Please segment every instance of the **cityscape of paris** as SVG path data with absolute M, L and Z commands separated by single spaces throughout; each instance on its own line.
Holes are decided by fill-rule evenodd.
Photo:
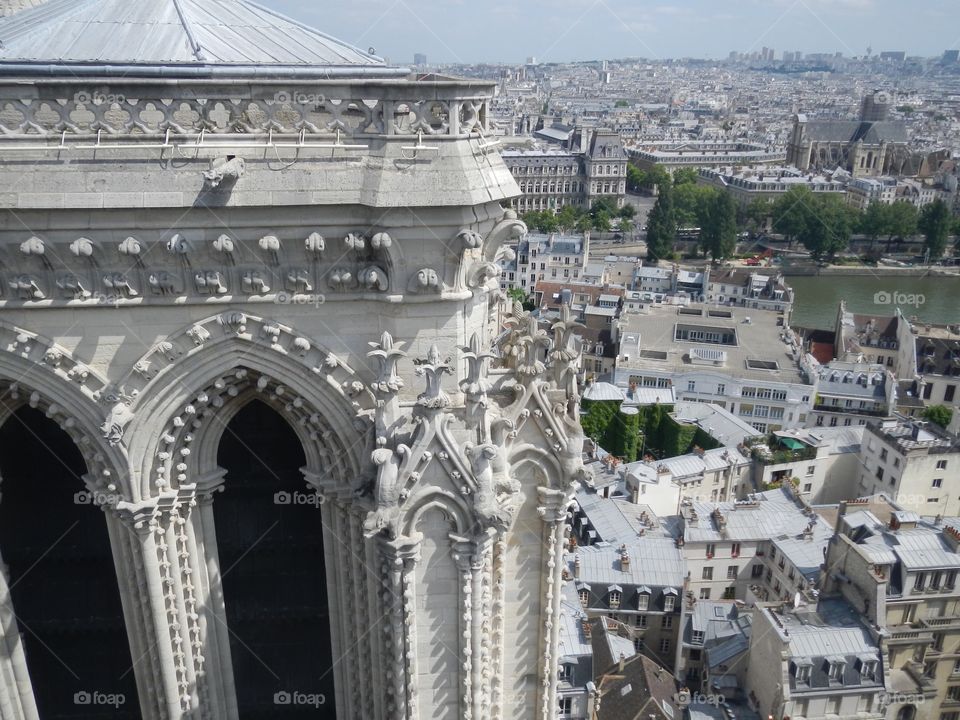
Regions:
M 653 0 L 570 0 L 470 3 L 433 0 L 0 0 L 0 720 L 960 720 L 960 13 L 952 0 Z

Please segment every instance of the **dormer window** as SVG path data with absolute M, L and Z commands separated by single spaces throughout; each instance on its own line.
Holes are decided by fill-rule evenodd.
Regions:
M 587 608 L 590 604 L 590 594 L 591 588 L 588 584 L 581 582 L 577 582 L 576 586 L 580 603 L 583 608 Z
M 877 667 L 877 660 L 870 656 L 858 658 L 859 669 L 861 678 L 862 680 L 874 679 Z
M 666 595 L 664 599 L 664 612 L 673 612 L 675 605 L 675 597 L 672 595 Z
M 827 658 L 828 668 L 828 677 L 831 682 L 842 682 L 844 669 L 845 669 L 845 660 L 840 658 Z
M 797 683 L 809 683 L 811 667 L 810 661 L 806 659 L 799 659 L 794 665 L 794 673 Z
M 649 604 L 650 595 L 649 591 L 640 591 L 637 598 L 637 609 L 640 611 L 644 611 L 648 610 Z
M 612 585 L 608 587 L 608 603 L 610 608 L 619 608 L 620 606 L 622 594 L 622 588 L 617 585 Z

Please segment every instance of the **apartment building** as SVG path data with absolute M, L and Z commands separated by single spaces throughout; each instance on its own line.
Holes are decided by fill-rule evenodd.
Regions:
M 675 540 L 668 537 L 644 537 L 616 545 L 604 541 L 588 546 L 579 546 L 565 558 L 565 581 L 574 585 L 582 609 L 589 618 L 607 616 L 631 628 L 634 646 L 673 672 L 680 652 L 678 641 L 679 631 L 683 624 L 684 606 L 682 599 L 686 581 L 683 558 Z
M 956 482 L 960 468 L 960 439 L 955 435 L 945 432 L 933 424 L 900 415 L 867 423 L 861 448 L 857 496 L 867 496 L 882 493 L 891 498 L 904 509 L 928 516 L 960 516 L 960 494 Z
M 886 695 L 885 668 L 877 635 L 861 621 L 856 610 L 841 599 L 826 599 L 814 606 L 758 607 L 754 613 L 750 642 L 747 682 L 751 704 L 761 716 L 810 720 L 845 717 L 879 720 L 884 717 L 884 699 Z
M 886 716 L 898 720 L 945 720 L 960 711 L 960 589 L 956 586 L 960 568 L 960 518 L 921 518 L 915 513 L 859 500 L 840 504 L 835 536 L 828 549 L 826 561 L 825 591 L 839 593 L 862 612 L 867 621 L 882 629 L 885 640 L 883 648 L 892 695 Z
M 808 593 L 815 588 L 823 551 L 832 529 L 789 489 L 785 487 L 752 495 L 748 499 L 722 503 L 682 501 L 680 511 L 683 533 L 683 554 L 689 574 L 689 589 L 699 600 L 740 599 L 775 601 L 793 597 L 796 592 Z
M 885 366 L 872 363 L 834 361 L 821 366 L 812 356 L 806 356 L 806 366 L 812 375 L 816 388 L 815 400 L 808 417 L 808 427 L 844 427 L 866 425 L 869 419 L 887 417 L 893 413 L 897 397 L 897 382 L 893 374 Z
M 537 281 L 546 281 L 555 283 L 576 282 L 581 279 L 585 271 L 589 256 L 590 234 L 552 234 L 528 233 L 519 242 L 514 252 L 514 257 L 500 260 L 501 276 L 501 289 L 519 288 L 528 294 L 535 293 Z
M 628 314 L 621 318 L 618 355 L 613 382 L 622 386 L 633 384 L 639 387 L 673 387 L 678 399 L 714 403 L 727 409 L 762 433 L 807 425 L 815 389 L 807 375 L 801 371 L 799 341 L 778 313 L 769 311 L 692 304 L 683 306 L 649 306 L 641 312 Z

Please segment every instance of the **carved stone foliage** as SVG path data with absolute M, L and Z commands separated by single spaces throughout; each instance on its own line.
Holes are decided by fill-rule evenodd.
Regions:
M 303 372 L 318 377 L 324 382 L 324 387 L 343 400 L 344 406 L 352 409 L 361 428 L 369 426 L 373 418 L 374 395 L 358 382 L 355 371 L 337 357 L 284 324 L 237 310 L 226 310 L 218 314 L 202 320 L 163 340 L 137 361 L 120 384 L 129 398 L 131 408 L 136 411 L 137 400 L 150 384 L 156 382 L 165 370 L 175 364 L 187 361 L 195 354 L 211 351 L 215 352 L 218 345 L 237 340 L 259 346 L 270 352 L 291 360 L 303 368 Z M 111 416 L 109 428 L 122 441 L 122 425 L 126 419 L 119 407 L 116 415 Z M 304 403 L 290 396 L 295 408 L 299 411 Z M 281 388 L 278 397 L 290 392 Z M 186 416 L 182 416 L 181 421 L 188 425 Z M 216 394 L 209 390 L 208 394 L 211 398 Z
M 72 387 L 89 406 L 91 415 L 96 417 L 99 407 L 105 408 L 114 398 L 103 376 L 75 358 L 64 348 L 43 337 L 19 328 L 0 325 L 0 350 L 15 357 L 29 369 L 15 374 L 17 379 L 0 379 L 0 394 L 8 411 L 22 402 L 43 411 L 71 436 L 83 455 L 87 465 L 88 474 L 85 478 L 91 491 L 108 492 L 113 503 L 121 498 L 117 486 L 119 480 L 107 459 L 93 439 L 97 430 L 94 422 L 85 429 L 79 417 L 72 414 L 62 397 Z M 120 425 L 124 420 L 116 418 Z
M 33 235 L 21 242 L 21 268 L 9 272 L 0 287 L 0 304 L 10 301 L 91 306 L 105 303 L 119 305 L 203 303 L 240 301 L 273 303 L 278 296 L 324 294 L 324 302 L 349 300 L 361 295 L 373 300 L 394 301 L 395 293 L 463 299 L 450 293 L 488 292 L 492 304 L 499 296 L 500 261 L 510 258 L 513 250 L 501 244 L 490 254 L 491 238 L 463 228 L 449 246 L 453 249 L 462 246 L 454 261 L 447 257 L 431 265 L 406 267 L 397 241 L 386 231 L 349 232 L 337 239 L 327 239 L 317 231 L 298 238 L 271 234 L 244 238 L 222 233 L 213 238 L 206 229 L 174 232 L 166 239 L 146 242 L 132 235 L 122 239 L 58 238 L 56 242 Z M 510 237 L 523 224 L 512 221 L 497 224 L 494 235 Z

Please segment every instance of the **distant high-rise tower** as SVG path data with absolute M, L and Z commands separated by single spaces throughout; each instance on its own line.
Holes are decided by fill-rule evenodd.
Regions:
M 420 66 L 425 66 L 427 63 L 427 56 L 422 53 L 414 53 L 414 65 L 419 67 Z
M 953 64 L 957 63 L 960 58 L 960 50 L 955 49 L 952 49 L 944 51 L 942 59 L 942 64 Z

